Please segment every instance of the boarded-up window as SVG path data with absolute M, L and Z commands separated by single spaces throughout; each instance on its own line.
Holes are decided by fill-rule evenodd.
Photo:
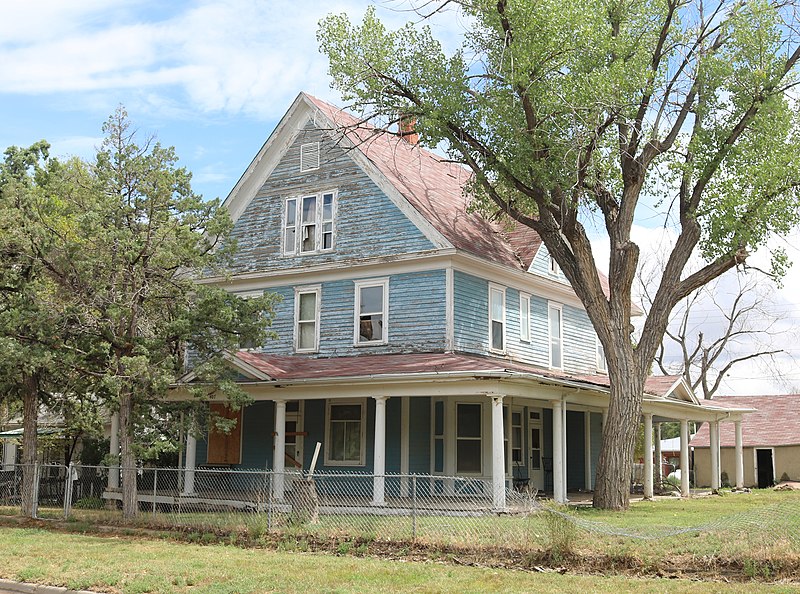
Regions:
M 228 434 L 216 431 L 213 427 L 209 429 L 207 464 L 213 464 L 228 465 L 239 464 L 241 460 L 241 410 L 233 411 L 227 405 L 218 403 L 210 403 L 210 409 L 213 414 L 237 421 L 235 426 Z

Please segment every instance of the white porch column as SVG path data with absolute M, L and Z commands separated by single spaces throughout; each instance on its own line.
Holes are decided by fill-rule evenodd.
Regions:
M 379 506 L 385 506 L 385 470 L 386 448 L 386 403 L 389 397 L 383 396 L 374 396 L 375 404 L 375 422 L 374 441 L 373 496 L 372 505 Z
M 274 474 L 273 481 L 273 497 L 280 502 L 284 499 L 285 471 L 285 435 L 286 413 L 286 400 L 275 400 L 275 421 L 273 470 Z
M 681 448 L 680 457 L 681 479 L 681 497 L 689 497 L 690 493 L 690 486 L 689 475 L 690 471 L 689 466 L 689 454 L 688 437 L 689 433 L 688 420 L 681 420 L 680 425 L 680 440 Z
M 710 438 L 710 455 L 711 477 L 711 489 L 714 491 L 718 490 L 720 486 L 720 450 L 719 427 L 719 422 L 715 420 L 709 422 Z
M 192 428 L 187 431 L 186 444 L 186 453 L 184 479 L 184 483 L 182 495 L 193 495 L 195 491 L 195 479 L 196 457 L 196 440 Z
M 114 412 L 111 417 L 110 440 L 109 454 L 117 461 L 109 468 L 108 489 L 119 489 L 120 484 L 119 465 L 120 448 L 119 443 L 119 412 Z
M 743 446 L 742 421 L 734 421 L 735 429 L 735 485 L 737 489 L 742 489 L 744 485 Z
M 553 409 L 553 499 L 558 503 L 566 503 L 566 499 L 563 467 L 565 466 L 564 461 L 563 434 L 563 409 L 561 400 L 552 401 Z
M 661 423 L 657 422 L 654 426 L 655 430 L 655 479 L 657 484 L 661 485 L 663 478 L 663 465 L 662 461 L 663 459 L 661 445 Z
M 492 478 L 493 506 L 495 510 L 500 511 L 505 509 L 506 505 L 505 474 L 504 439 L 503 408 L 503 396 L 494 395 L 491 402 L 492 410 L 491 416 L 492 426 Z
M 584 411 L 584 436 L 585 450 L 584 454 L 585 464 L 585 475 L 584 482 L 586 491 L 591 491 L 593 487 L 592 460 L 591 435 L 591 413 L 588 411 Z
M 653 417 L 652 413 L 644 413 L 644 475 L 643 479 L 644 495 L 645 498 L 652 499 L 654 494 L 653 483 Z
M 3 442 L 3 471 L 12 471 L 15 469 L 16 453 L 17 447 L 16 443 L 13 439 L 9 439 Z

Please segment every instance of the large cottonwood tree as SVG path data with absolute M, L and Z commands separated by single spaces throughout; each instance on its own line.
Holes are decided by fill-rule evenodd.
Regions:
M 594 506 L 615 509 L 626 508 L 636 429 L 640 421 L 643 387 L 675 303 L 726 271 L 740 265 L 774 233 L 785 233 L 799 221 L 798 188 L 800 181 L 800 143 L 795 88 L 799 50 L 795 1 L 621 0 L 457 0 L 423 4 L 427 10 L 457 9 L 467 16 L 464 48 L 448 55 L 427 27 L 409 26 L 389 32 L 370 9 L 361 24 L 351 24 L 347 16 L 332 15 L 322 21 L 318 34 L 322 50 L 329 58 L 333 83 L 353 110 L 391 122 L 401 115 L 415 118 L 423 144 L 445 146 L 449 157 L 465 164 L 474 174 L 469 190 L 477 207 L 489 215 L 500 213 L 537 231 L 582 300 L 607 355 L 612 390 L 597 473 Z M 637 342 L 631 338 L 631 298 L 641 249 L 631 238 L 631 229 L 643 206 L 662 215 L 661 225 L 675 226 L 677 233 Z M 604 293 L 587 229 L 602 228 L 610 240 L 608 259 L 610 293 Z M 698 252 L 706 264 L 690 274 L 685 265 Z M 773 260 L 777 271 L 787 262 L 777 251 Z

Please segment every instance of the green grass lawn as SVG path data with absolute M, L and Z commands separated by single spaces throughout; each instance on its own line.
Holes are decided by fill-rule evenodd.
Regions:
M 248 549 L 219 545 L 202 546 L 165 541 L 55 533 L 29 528 L 1 528 L 0 533 L 0 551 L 8 552 L 0 564 L 0 578 L 110 592 L 139 593 L 150 592 L 169 593 L 328 592 L 696 592 L 792 592 L 791 586 L 748 583 L 731 584 L 718 582 L 590 576 L 465 567 L 453 563 L 396 561 L 362 557 Z

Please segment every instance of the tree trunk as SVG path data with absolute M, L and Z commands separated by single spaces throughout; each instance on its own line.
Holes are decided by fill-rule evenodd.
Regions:
M 122 499 L 123 517 L 128 518 L 136 517 L 138 511 L 137 496 L 137 474 L 136 459 L 133 444 L 133 401 L 132 394 L 124 390 L 120 397 L 120 408 L 119 415 L 122 487 Z
M 38 426 L 38 413 L 39 375 L 35 373 L 31 375 L 24 374 L 22 383 L 23 393 L 23 415 L 22 468 L 23 473 L 22 480 L 22 514 L 26 517 L 35 518 L 37 513 L 37 487 L 36 474 L 37 470 Z
M 641 416 L 643 391 L 646 375 L 636 369 L 632 363 L 625 364 L 621 359 L 620 369 L 609 368 L 610 384 L 610 397 L 608 413 L 602 432 L 602 444 L 596 474 L 596 482 L 593 506 L 600 509 L 621 510 L 628 509 L 631 475 L 636 438 Z

